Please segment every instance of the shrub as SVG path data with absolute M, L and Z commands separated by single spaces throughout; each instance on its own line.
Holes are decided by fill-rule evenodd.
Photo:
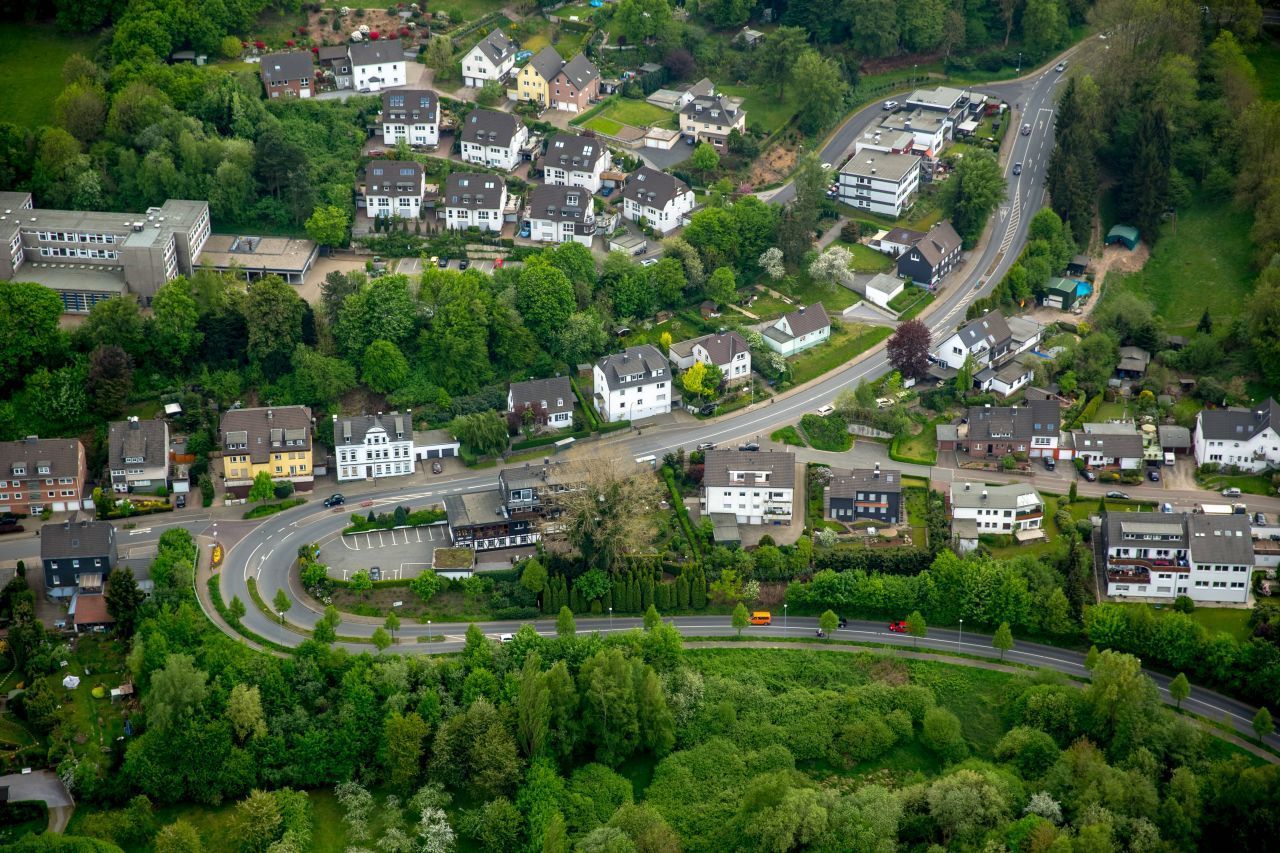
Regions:
M 294 486 L 291 481 L 285 480 L 275 484 L 273 491 L 277 500 L 284 500 L 294 493 Z
M 967 755 L 968 749 L 962 735 L 960 722 L 954 713 L 944 708 L 936 707 L 930 709 L 925 713 L 922 732 L 922 739 L 925 745 L 945 761 L 950 762 L 960 761 Z
M 432 570 L 424 570 L 418 576 L 411 580 L 409 586 L 412 591 L 420 597 L 423 602 L 428 602 L 443 586 L 443 580 Z
M 1173 609 L 1178 612 L 1189 614 L 1195 610 L 1195 603 L 1189 596 L 1183 595 L 1177 596 L 1173 605 Z

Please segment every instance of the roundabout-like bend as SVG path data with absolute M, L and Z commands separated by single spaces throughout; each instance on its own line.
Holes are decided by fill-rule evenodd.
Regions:
M 260 636 L 284 646 L 298 646 L 305 637 L 288 627 L 313 628 L 322 615 L 322 606 L 301 589 L 294 566 L 299 544 L 334 542 L 356 507 L 347 506 L 335 511 L 316 509 L 313 503 L 265 521 L 230 547 L 221 569 L 221 588 L 224 601 L 236 595 L 246 604 L 245 627 Z M 883 622 L 852 621 L 836 633 L 834 640 L 947 653 L 949 664 L 980 666 L 1000 657 L 988 635 L 933 628 L 927 638 L 916 639 L 889 632 Z M 460 651 L 468 623 L 417 624 L 404 621 L 398 633 L 394 653 L 447 653 Z M 1198 686 L 1181 706 L 1193 714 L 1228 726 L 1247 738 L 1252 736 L 1251 723 L 1257 708 Z M 1089 678 L 1081 652 L 1037 643 L 1019 642 L 1003 658 L 1006 663 L 1054 671 L 1075 679 Z M 419 505 L 440 499 L 446 493 L 492 488 L 497 479 L 491 476 L 452 480 L 443 488 L 408 492 L 394 488 L 365 497 L 376 510 L 400 503 Z M 773 625 L 748 627 L 743 636 L 753 640 L 814 640 L 818 621 L 812 617 L 775 618 Z M 667 618 L 686 637 L 732 638 L 738 634 L 726 616 L 701 615 Z M 284 625 L 262 613 L 250 600 L 248 579 L 253 577 L 263 601 L 270 603 L 281 588 L 292 602 Z M 641 627 L 641 620 L 630 617 L 589 617 L 576 620 L 579 633 L 635 630 Z M 382 619 L 345 614 L 337 633 L 344 638 L 370 638 Z M 492 639 L 516 629 L 522 622 L 481 622 L 477 626 Z M 1162 700 L 1171 705 L 1168 675 L 1150 670 L 1143 670 L 1157 684 Z M 371 651 L 371 642 L 346 641 L 336 644 L 355 653 Z M 530 622 L 540 634 L 554 635 L 554 620 L 543 619 Z M 1280 734 L 1267 737 L 1267 745 L 1280 751 Z M 847 650 L 848 646 L 830 645 L 825 648 Z M 428 642 L 419 639 L 430 636 L 444 638 Z

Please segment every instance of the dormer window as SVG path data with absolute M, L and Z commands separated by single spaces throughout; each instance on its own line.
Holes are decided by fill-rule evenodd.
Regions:
M 41 465 L 43 466 L 39 466 L 38 471 L 39 474 L 46 475 L 50 473 L 50 467 L 46 465 Z

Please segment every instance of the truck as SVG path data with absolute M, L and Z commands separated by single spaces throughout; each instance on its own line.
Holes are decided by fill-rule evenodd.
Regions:
M 1232 505 L 1228 504 L 1220 504 L 1200 503 L 1196 505 L 1195 512 L 1208 515 L 1231 515 L 1235 511 Z

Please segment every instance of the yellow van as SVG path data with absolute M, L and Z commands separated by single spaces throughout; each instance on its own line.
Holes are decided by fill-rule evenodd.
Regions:
M 771 613 L 767 611 L 758 611 L 752 613 L 750 619 L 750 624 L 766 626 L 771 624 Z

